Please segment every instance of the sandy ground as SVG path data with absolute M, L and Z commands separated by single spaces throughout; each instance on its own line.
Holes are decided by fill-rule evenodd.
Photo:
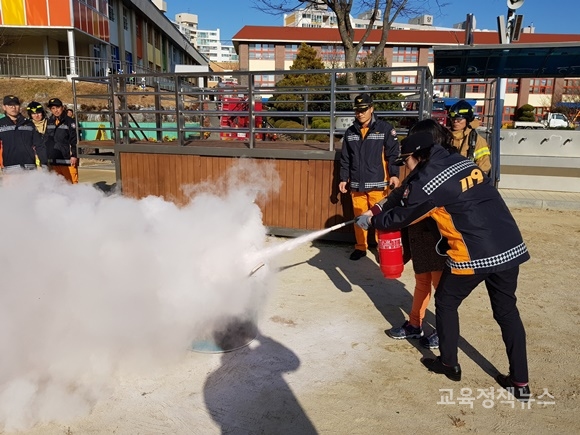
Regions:
M 229 353 L 189 352 L 183 360 L 147 376 L 123 377 L 107 399 L 97 402 L 90 415 L 80 419 L 37 426 L 27 434 L 289 434 L 514 433 L 580 433 L 579 407 L 580 377 L 578 358 L 579 299 L 576 292 L 580 278 L 575 258 L 580 247 L 580 213 L 525 209 L 513 210 L 533 258 L 522 267 L 518 292 L 520 312 L 527 330 L 531 385 L 536 400 L 525 406 L 505 395 L 493 380 L 496 372 L 507 372 L 507 357 L 483 287 L 478 287 L 460 308 L 461 333 L 459 358 L 463 369 L 463 381 L 456 383 L 427 371 L 418 360 L 434 353 L 420 347 L 417 340 L 394 341 L 385 334 L 385 330 L 403 323 L 411 306 L 413 275 L 409 265 L 400 280 L 384 280 L 372 255 L 357 262 L 347 260 L 352 246 L 320 242 L 308 243 L 277 258 L 277 280 L 263 317 L 258 321 L 259 335 L 250 345 Z M 434 325 L 434 309 L 432 300 L 426 319 L 428 325 Z

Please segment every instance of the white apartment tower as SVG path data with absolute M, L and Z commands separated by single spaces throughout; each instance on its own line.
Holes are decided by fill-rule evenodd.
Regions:
M 324 4 L 312 4 L 303 9 L 299 9 L 289 14 L 284 14 L 284 27 L 290 27 L 317 28 L 337 28 L 337 21 L 335 13 Z M 366 12 L 361 14 L 356 18 L 351 17 L 351 21 L 354 28 L 367 28 L 369 23 L 369 18 L 370 12 Z M 373 26 L 376 29 L 383 27 L 380 15 Z
M 220 29 L 210 30 L 203 30 L 198 28 L 198 15 L 187 13 L 180 13 L 175 15 L 175 21 L 178 29 L 188 37 L 192 45 L 209 60 L 213 62 L 238 62 L 238 56 L 235 51 L 233 44 L 223 44 L 220 38 Z

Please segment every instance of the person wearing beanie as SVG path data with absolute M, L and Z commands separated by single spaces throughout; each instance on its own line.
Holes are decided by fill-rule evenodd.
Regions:
M 47 120 L 46 114 L 44 108 L 42 104 L 35 101 L 31 101 L 28 105 L 26 109 L 28 113 L 29 118 L 31 119 L 39 133 L 44 136 L 46 132 Z

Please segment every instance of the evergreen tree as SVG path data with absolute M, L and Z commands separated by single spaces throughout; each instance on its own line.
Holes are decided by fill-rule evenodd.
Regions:
M 515 120 L 517 121 L 536 122 L 535 107 L 529 104 L 524 104 L 524 105 L 518 108 L 515 113 Z
M 337 87 L 342 87 L 350 92 L 348 93 L 337 93 L 336 96 L 337 101 L 345 101 L 337 104 L 337 111 L 352 111 L 352 100 L 353 96 L 363 92 L 367 92 L 371 94 L 375 103 L 374 107 L 376 111 L 401 110 L 401 106 L 400 101 L 404 99 L 401 94 L 393 89 L 389 74 L 385 71 L 376 70 L 371 73 L 367 72 L 360 72 L 355 74 L 357 89 L 354 93 L 347 83 L 347 75 L 337 78 Z M 378 57 L 370 67 L 382 68 L 388 66 L 384 57 Z M 368 59 L 363 59 L 358 61 L 356 66 L 360 68 L 367 68 Z M 378 89 L 384 90 L 382 92 L 370 92 Z M 391 92 L 386 92 L 389 88 Z
M 271 105 L 275 110 L 284 111 L 300 111 L 313 110 L 317 111 L 328 110 L 327 98 L 330 82 L 330 78 L 328 74 L 313 74 L 304 73 L 300 74 L 287 74 L 276 85 L 277 90 L 290 91 L 301 91 L 296 94 L 290 92 L 276 95 L 269 100 L 275 102 Z M 326 69 L 322 60 L 315 49 L 303 42 L 298 51 L 296 58 L 289 69 L 295 71 L 320 70 Z M 318 90 L 323 93 L 317 93 Z

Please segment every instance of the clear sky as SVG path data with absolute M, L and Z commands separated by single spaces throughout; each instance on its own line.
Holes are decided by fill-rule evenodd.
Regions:
M 220 28 L 222 40 L 230 40 L 244 25 L 260 25 L 283 26 L 283 19 L 281 15 L 270 15 L 255 9 L 253 0 L 167 0 L 167 17 L 173 20 L 176 14 L 182 12 L 192 13 L 198 15 L 198 25 L 200 29 L 208 30 Z M 523 27 L 534 25 L 536 33 L 580 33 L 580 25 L 579 4 L 578 0 L 554 0 L 550 1 L 532 0 L 524 0 L 523 5 L 516 11 L 523 16 Z M 475 15 L 477 29 L 497 30 L 496 20 L 499 15 L 507 15 L 507 0 L 481 0 L 477 1 L 463 0 L 439 0 L 440 4 L 447 2 L 447 6 L 437 9 L 435 0 L 429 1 L 433 7 L 429 13 L 434 16 L 434 26 L 450 27 L 454 24 L 464 21 L 467 14 L 471 13 Z M 407 22 L 409 18 L 400 18 L 397 22 Z

